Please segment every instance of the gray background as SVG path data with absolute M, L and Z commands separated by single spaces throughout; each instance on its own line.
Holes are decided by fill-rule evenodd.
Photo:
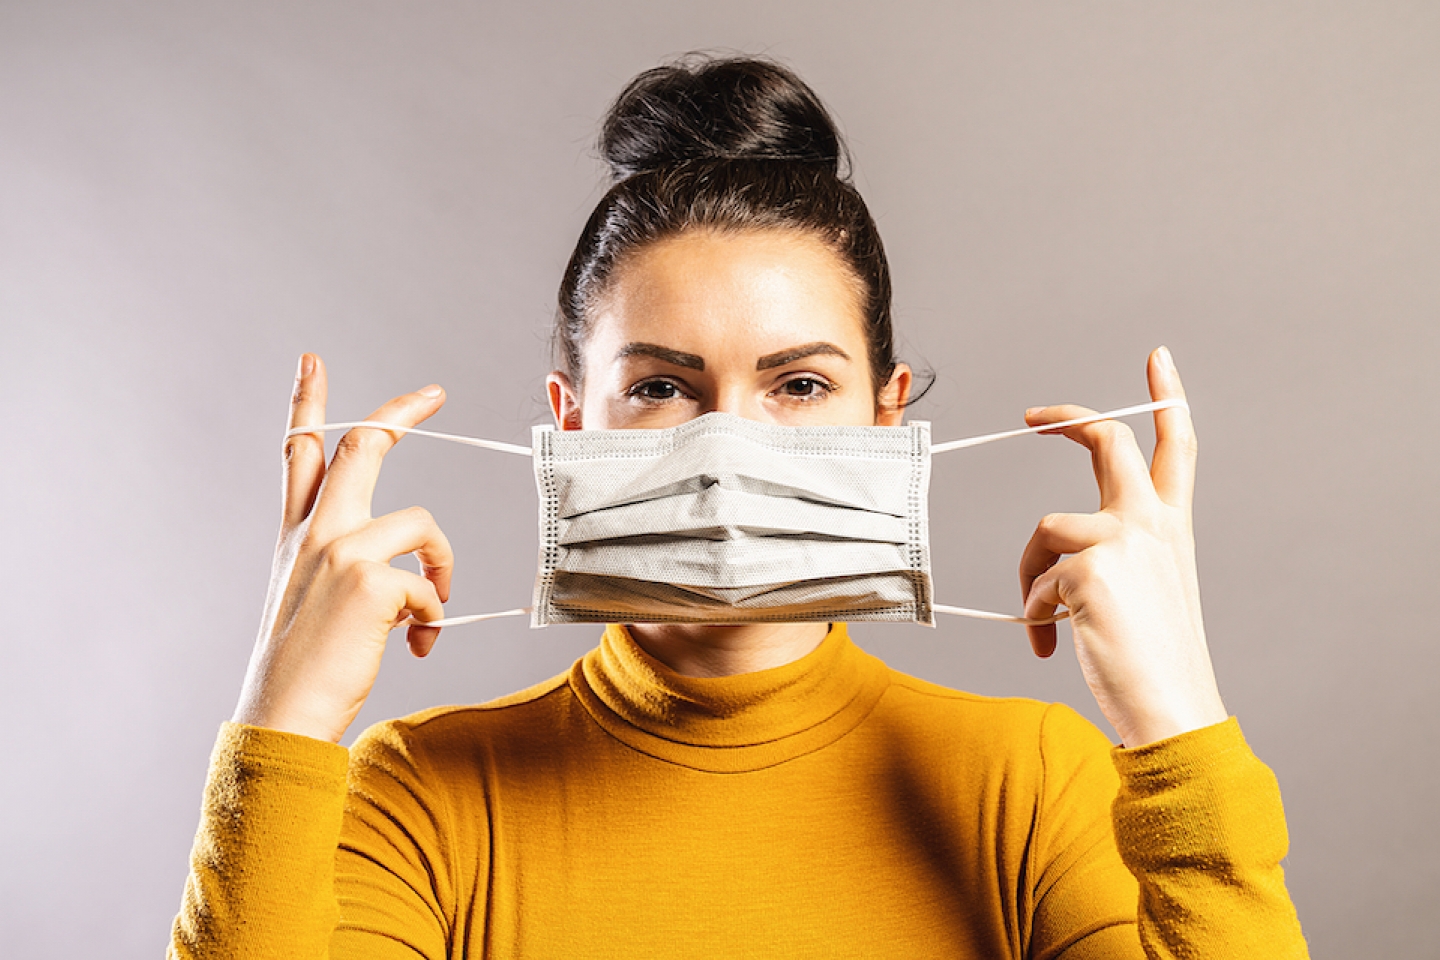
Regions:
M 1434 3 L 876 2 L 343 3 L 51 2 L 0 2 L 0 521 L 5 612 L 0 718 L 7 733 L 0 816 L 0 940 L 8 957 L 157 956 L 179 901 L 209 748 L 238 691 L 265 589 L 278 507 L 278 445 L 296 356 L 315 350 L 331 365 L 332 419 L 361 417 L 391 395 L 438 380 L 452 397 L 436 428 L 521 442 L 543 411 L 548 322 L 560 270 L 601 182 L 590 141 L 606 102 L 633 73 L 697 46 L 776 54 L 811 80 L 841 119 L 892 257 L 905 357 L 938 373 L 938 386 L 916 410 L 944 440 L 1016 425 L 1024 406 L 1066 400 L 1101 407 L 1143 401 L 1145 351 L 1167 342 L 1187 380 L 1203 445 L 1197 516 L 1208 628 L 1225 699 L 1284 787 L 1291 835 L 1288 882 L 1317 956 L 1434 956 L 1440 849 L 1433 823 L 1437 777 L 1434 588 L 1440 203 L 1440 6 Z M 932 507 L 939 600 L 991 609 L 1018 610 L 1015 566 L 1033 523 L 1047 511 L 1093 508 L 1086 457 L 1059 439 L 1025 438 L 938 460 Z M 534 564 L 533 488 L 523 460 L 413 439 L 387 465 L 376 507 L 430 506 L 456 545 L 460 565 L 450 613 L 492 611 L 526 603 Z M 596 638 L 591 627 L 530 630 L 511 620 L 448 631 L 429 661 L 412 661 L 397 642 L 359 724 L 437 703 L 485 700 L 559 672 Z M 955 687 L 1070 701 L 1098 721 L 1066 641 L 1053 661 L 1034 661 L 1016 627 L 948 620 L 936 628 L 857 629 L 862 642 L 900 668 Z

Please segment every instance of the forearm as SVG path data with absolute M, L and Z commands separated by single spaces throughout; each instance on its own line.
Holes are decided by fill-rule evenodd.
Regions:
M 1139 882 L 1138 930 L 1147 958 L 1255 956 L 1275 960 L 1309 957 L 1299 922 L 1285 886 L 1281 863 L 1289 846 L 1278 785 L 1271 771 L 1253 755 L 1233 719 L 1134 750 L 1116 749 L 1113 757 L 1122 782 L 1113 810 L 1117 843 L 1123 860 Z
M 336 851 L 344 809 L 348 752 L 342 747 L 293 735 L 228 723 L 222 728 L 213 756 L 181 910 L 175 921 L 168 955 L 174 958 L 219 958 L 324 957 L 338 918 L 334 885 Z

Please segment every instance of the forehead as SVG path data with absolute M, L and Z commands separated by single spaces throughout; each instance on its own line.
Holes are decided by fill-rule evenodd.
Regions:
M 724 232 L 694 229 L 639 250 L 623 264 L 595 313 L 587 349 L 612 355 L 619 344 L 640 340 L 707 355 L 720 350 L 764 354 L 798 343 L 824 340 L 855 350 L 851 356 L 864 355 L 860 286 L 842 260 L 819 239 L 809 234 L 788 230 Z

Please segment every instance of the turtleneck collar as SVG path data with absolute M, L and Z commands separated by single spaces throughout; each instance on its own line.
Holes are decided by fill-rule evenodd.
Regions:
M 643 651 L 622 625 L 609 625 L 598 647 L 576 663 L 569 682 L 593 719 L 616 738 L 648 755 L 697 769 L 719 772 L 740 772 L 772 766 L 822 748 L 852 730 L 871 710 L 890 681 L 888 668 L 850 642 L 844 624 L 835 624 L 816 650 L 791 663 L 758 672 L 719 678 L 696 678 L 679 675 Z

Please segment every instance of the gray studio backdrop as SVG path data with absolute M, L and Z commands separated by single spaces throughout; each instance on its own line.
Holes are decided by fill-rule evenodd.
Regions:
M 520 442 L 541 421 L 553 293 L 572 241 L 601 187 L 591 142 L 605 103 L 634 72 L 694 47 L 775 54 L 812 81 L 842 120 L 893 260 L 905 358 L 939 377 L 915 411 L 944 440 L 1016 425 L 1026 405 L 1070 400 L 1102 408 L 1143 401 L 1145 352 L 1168 343 L 1189 386 L 1202 443 L 1197 519 L 1208 628 L 1225 698 L 1282 783 L 1292 835 L 1288 879 L 1316 956 L 1434 956 L 1440 851 L 1433 819 L 1437 774 L 1435 587 L 1440 248 L 1440 6 L 1431 2 L 874 2 L 236 3 L 0 2 L 0 530 L 5 632 L 0 701 L 6 735 L 0 791 L 0 952 L 9 957 L 157 957 L 179 900 L 209 749 L 236 698 L 265 591 L 278 507 L 280 434 L 297 355 L 316 350 L 331 366 L 332 418 L 358 419 L 391 395 L 437 380 L 450 390 L 436 429 Z M 1024 438 L 937 460 L 932 509 L 939 600 L 987 609 L 1018 610 L 1017 558 L 1037 518 L 1094 506 L 1086 456 L 1060 439 Z M 376 509 L 426 504 L 453 539 L 460 562 L 450 613 L 490 611 L 526 604 L 535 562 L 534 489 L 524 460 L 412 438 L 391 456 Z M 438 703 L 483 701 L 558 673 L 595 640 L 596 630 L 497 622 L 448 630 L 429 661 L 412 661 L 398 642 L 358 725 Z M 1014 626 L 947 620 L 937 627 L 858 628 L 860 642 L 902 670 L 977 692 L 1067 700 L 1100 723 L 1068 647 L 1041 663 Z

